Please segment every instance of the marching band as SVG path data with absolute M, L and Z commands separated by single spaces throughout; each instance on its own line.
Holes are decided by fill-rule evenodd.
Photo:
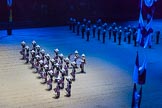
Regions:
M 75 81 L 76 72 L 80 67 L 81 72 L 85 72 L 84 70 L 84 66 L 86 63 L 85 53 L 80 56 L 77 50 L 73 53 L 69 54 L 68 57 L 63 57 L 65 56 L 61 53 L 59 53 L 59 49 L 57 47 L 54 51 L 54 57 L 52 57 L 47 53 L 46 53 L 44 49 L 42 49 L 33 39 L 31 50 L 28 49 L 30 49 L 23 40 L 21 43 L 21 49 L 20 53 L 22 56 L 22 60 L 26 60 L 26 64 L 30 63 L 31 64 L 31 68 L 33 68 L 37 71 L 34 72 L 38 74 L 38 78 L 42 79 L 41 83 L 43 84 L 47 84 L 47 90 L 51 91 L 54 84 L 54 83 L 56 84 L 55 88 L 53 88 L 55 94 L 55 98 L 58 99 L 60 96 L 60 91 L 64 89 L 65 85 L 64 85 L 66 81 L 67 85 L 65 89 L 66 93 L 65 95 L 66 97 L 70 97 L 71 95 L 71 87 L 72 81 Z M 70 74 L 68 74 L 70 70 L 71 69 L 72 69 Z M 69 65 L 70 64 L 72 65 Z

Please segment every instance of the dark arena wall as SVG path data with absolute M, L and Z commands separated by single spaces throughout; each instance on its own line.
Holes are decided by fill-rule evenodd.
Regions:
M 68 18 L 72 16 L 73 17 L 77 17 L 77 19 L 81 19 L 84 17 L 96 20 L 99 17 L 109 22 L 110 21 L 120 21 L 133 20 L 137 20 L 138 18 L 139 13 L 138 8 L 138 0 L 121 0 L 123 1 L 117 0 L 13 0 L 13 19 L 17 26 L 26 25 L 33 25 L 33 24 L 38 26 L 45 25 L 62 25 L 66 24 Z M 8 16 L 7 5 L 6 0 L 0 0 L 0 23 L 9 21 L 8 20 Z M 159 6 L 162 6 L 162 1 L 159 0 L 155 14 L 155 18 L 162 18 L 162 14 L 160 14 L 161 7 Z

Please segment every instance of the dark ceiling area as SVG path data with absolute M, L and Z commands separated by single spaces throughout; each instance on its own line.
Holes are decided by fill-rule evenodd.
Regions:
M 13 21 L 16 23 L 20 23 L 27 24 L 31 23 L 48 25 L 65 25 L 70 16 L 71 17 L 75 17 L 80 20 L 84 17 L 88 18 L 89 19 L 96 20 L 97 18 L 101 18 L 106 21 L 108 22 L 117 21 L 136 20 L 138 19 L 139 11 L 138 7 L 139 1 L 140 0 L 13 0 Z M 8 20 L 8 10 L 6 0 L 1 0 L 0 3 L 0 23 L 9 21 Z M 160 6 L 162 6 L 162 1 L 160 0 L 159 0 L 156 9 L 154 17 L 157 18 L 162 18 L 162 14 L 160 14 L 160 10 L 162 10 Z

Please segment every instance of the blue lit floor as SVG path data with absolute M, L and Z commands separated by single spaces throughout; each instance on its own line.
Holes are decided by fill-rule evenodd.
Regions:
M 153 40 L 153 45 L 151 49 L 144 49 L 140 47 L 133 47 L 133 40 L 131 44 L 124 43 L 122 40 L 122 45 L 118 45 L 111 40 L 106 37 L 106 43 L 104 44 L 96 38 L 91 37 L 89 42 L 72 32 L 68 29 L 65 25 L 64 27 L 35 28 L 27 29 L 19 29 L 13 30 L 13 36 L 7 36 L 5 31 L 0 31 L 0 94 L 1 92 L 0 101 L 0 107 L 3 108 L 25 108 L 29 107 L 38 108 L 63 108 L 61 107 L 70 108 L 130 108 L 131 104 L 133 84 L 132 79 L 132 75 L 134 67 L 136 54 L 137 49 L 139 52 L 139 58 L 141 65 L 143 60 L 144 55 L 146 55 L 148 59 L 146 84 L 143 87 L 143 94 L 142 99 L 141 108 L 161 108 L 162 104 L 162 47 L 162 38 L 160 38 L 160 44 L 155 44 L 155 37 Z M 36 78 L 37 75 L 32 73 L 33 70 L 29 69 L 30 65 L 25 65 L 24 61 L 20 60 L 19 49 L 20 51 L 20 43 L 23 39 L 30 47 L 33 39 L 47 52 L 52 56 L 53 54 L 53 50 L 57 48 L 66 56 L 71 53 L 78 49 L 79 54 L 85 53 L 87 60 L 86 69 L 86 74 L 76 74 L 76 81 L 72 85 L 72 95 L 70 98 L 64 97 L 65 91 L 61 91 L 61 97 L 58 99 L 53 99 L 54 94 L 53 91 L 46 91 L 46 85 L 40 84 L 41 80 Z M 156 20 L 153 24 L 155 31 L 161 29 L 162 20 Z M 122 24 L 125 25 L 132 24 L 135 22 L 127 22 Z

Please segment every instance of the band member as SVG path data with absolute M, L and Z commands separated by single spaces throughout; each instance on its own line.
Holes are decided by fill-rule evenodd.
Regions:
M 113 22 L 112 27 L 113 31 L 117 25 L 116 22 Z
M 43 48 L 40 53 L 41 55 L 41 61 L 42 59 L 44 63 L 45 59 L 45 50 Z
M 86 61 L 85 54 L 82 54 L 82 58 L 80 66 L 81 70 L 81 72 L 86 72 L 84 70 L 84 66 L 86 63 Z
M 40 83 L 45 84 L 47 81 L 47 77 L 45 71 L 43 71 L 41 72 L 41 76 L 42 82 Z
M 75 52 L 70 54 L 68 57 L 71 62 L 75 61 L 76 63 L 76 59 L 79 58 L 79 54 L 77 50 L 75 50 Z
M 51 70 L 54 70 L 55 68 L 55 60 L 53 59 L 50 60 L 51 64 Z
M 47 87 L 48 90 L 52 90 L 52 83 L 53 79 L 49 76 L 48 75 Z
M 93 30 L 93 38 L 95 38 L 96 31 L 96 27 L 97 27 L 94 23 L 93 27 L 92 32 Z
M 49 69 L 48 74 L 52 80 L 53 82 L 54 71 L 52 70 L 50 70 Z
M 101 28 L 99 25 L 97 33 L 98 35 L 98 40 L 100 40 Z
M 104 29 L 103 32 L 103 43 L 105 43 L 106 31 L 106 29 Z
M 59 77 L 55 80 L 57 80 L 57 84 L 55 88 L 53 89 L 56 94 L 55 97 L 57 100 L 60 96 L 60 85 L 59 80 L 60 82 L 60 77 Z
M 113 28 L 113 30 L 114 42 L 116 42 L 117 33 L 118 29 L 116 26 L 114 30 Z
M 74 19 L 73 17 L 73 24 L 72 25 L 73 33 L 75 33 L 76 21 L 75 17 Z
M 66 78 L 67 82 L 67 87 L 65 89 L 67 93 L 65 96 L 70 97 L 71 95 L 71 83 L 72 85 L 71 77 L 69 76 Z
M 127 27 L 124 27 L 124 42 L 126 42 L 127 35 L 128 29 Z
M 72 16 L 69 20 L 69 29 L 72 30 L 73 20 Z
M 82 54 L 82 59 L 86 65 L 86 61 L 85 54 Z
M 112 27 L 110 26 L 108 30 L 109 36 L 109 41 L 111 39 L 112 31 Z
M 58 85 L 57 84 L 56 88 L 53 89 L 56 94 L 55 97 L 57 100 L 60 96 L 60 86 Z
M 121 40 L 122 30 L 119 30 L 118 35 L 118 43 L 119 41 L 118 45 L 121 45 Z
M 135 47 L 137 43 L 136 39 L 137 41 L 137 28 L 134 26 L 132 30 L 133 37 L 134 45 Z
M 69 58 L 67 56 L 64 60 L 65 64 L 67 67 L 68 69 L 69 67 Z
M 68 56 L 67 59 L 66 57 L 64 61 L 65 63 L 64 67 L 65 71 L 65 75 L 68 76 L 69 63 L 69 61 Z
M 128 34 L 128 44 L 132 43 L 131 42 L 131 37 L 132 31 L 133 30 L 129 29 Z
M 63 66 L 64 56 L 62 53 L 59 55 L 59 60 L 60 58 L 59 63 L 60 68 L 61 70 Z
M 56 69 L 54 73 L 54 77 L 56 78 L 54 82 L 58 82 L 56 81 L 59 75 L 60 67 L 59 69 L 59 64 L 57 63 L 56 64 L 55 63 Z
M 42 73 L 44 69 L 44 64 L 43 60 L 40 60 L 39 63 L 39 72 L 38 70 L 39 77 L 37 78 L 43 78 L 42 75 Z
M 50 60 L 50 55 L 48 54 L 45 55 L 46 60 L 45 64 L 48 65 L 49 68 Z
M 86 26 L 87 28 L 91 28 L 91 20 L 88 20 Z
M 82 35 L 82 39 L 84 39 L 84 35 L 86 27 L 85 28 L 85 24 L 82 24 L 81 29 Z
M 39 55 L 35 55 L 37 56 L 34 58 L 36 58 L 35 65 L 36 73 L 38 73 L 39 67 L 40 56 Z
M 22 55 L 22 59 L 25 59 L 25 48 L 26 44 L 23 40 L 21 43 L 22 50 L 21 48 L 20 54 Z
M 79 56 L 79 54 L 77 50 L 75 50 L 74 55 L 74 60 L 76 63 L 76 60 Z
M 60 89 L 63 89 L 64 88 L 64 84 L 65 74 L 65 69 L 61 69 L 60 73 L 61 72 L 60 86 Z
M 84 17 L 83 20 L 82 24 L 86 25 L 87 21 L 86 17 L 85 19 Z
M 39 70 L 39 65 L 40 57 L 41 56 L 37 55 L 35 57 L 35 67 L 37 74 Z
M 55 62 L 58 62 L 59 54 L 59 49 L 57 47 L 54 51 L 54 58 Z
M 90 28 L 87 28 L 86 32 L 87 34 L 87 41 L 89 41 L 90 35 Z
M 102 20 L 99 18 L 96 23 L 97 25 L 97 27 L 102 26 Z
M 77 25 L 77 35 L 79 35 L 80 31 L 80 22 L 78 20 Z
M 25 48 L 26 52 L 25 56 L 26 62 L 24 63 L 29 63 L 29 47 L 27 45 Z
M 40 57 L 40 46 L 38 45 L 36 45 L 36 55 L 39 55 Z
M 52 89 L 52 85 L 54 73 L 53 70 L 49 70 L 48 73 L 48 79 L 47 83 L 48 87 L 48 90 L 51 90 Z
M 31 52 L 31 57 L 30 62 L 32 65 L 32 67 L 30 68 L 34 68 L 34 64 L 35 56 L 35 51 L 33 49 Z
M 32 43 L 32 50 L 36 51 L 36 44 L 37 46 L 36 41 L 33 40 Z
M 44 80 L 43 83 L 47 83 L 47 76 L 49 69 L 48 65 L 45 65 L 44 67 L 44 71 L 42 73 L 42 79 Z
M 71 63 L 72 67 L 72 72 L 70 73 L 72 77 L 72 80 L 75 81 L 75 75 L 77 66 L 75 61 Z
M 105 30 L 106 30 L 108 25 L 107 25 L 106 21 L 102 26 L 104 31 Z

